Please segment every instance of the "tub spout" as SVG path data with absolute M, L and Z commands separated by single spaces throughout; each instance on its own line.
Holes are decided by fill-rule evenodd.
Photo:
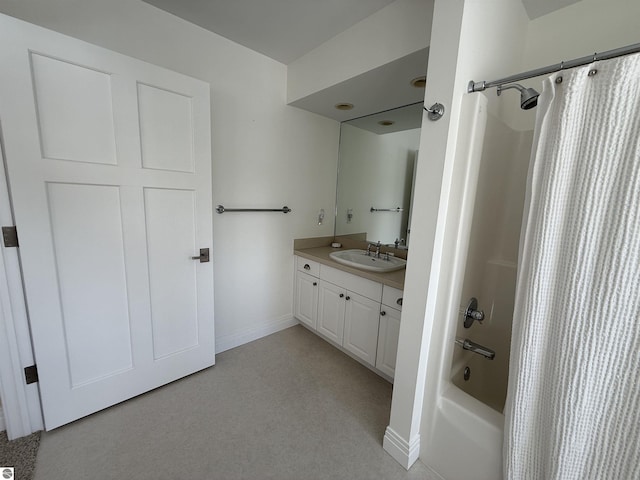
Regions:
M 495 357 L 495 351 L 486 347 L 476 343 L 468 339 L 464 339 L 456 338 L 455 343 L 462 347 L 464 349 L 483 356 L 488 359 L 493 360 Z

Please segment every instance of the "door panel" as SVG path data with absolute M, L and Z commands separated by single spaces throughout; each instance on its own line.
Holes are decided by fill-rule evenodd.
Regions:
M 43 158 L 112 164 L 116 164 L 116 152 L 110 76 L 105 73 L 35 53 L 31 53 L 32 70 Z
M 195 216 L 195 199 L 192 191 L 149 188 L 144 188 L 151 303 L 154 359 L 158 359 L 198 345 L 197 279 L 196 270 L 201 264 L 191 258 L 198 249 L 196 245 Z M 178 251 L 177 255 L 167 256 L 166 251 Z
M 63 316 L 63 322 L 72 388 L 132 368 L 131 335 L 125 272 L 125 258 L 119 192 L 117 187 L 88 185 L 49 183 L 47 187 L 60 299 Z
M 161 169 L 188 172 L 194 172 L 194 164 L 192 144 L 193 135 L 191 98 L 184 95 L 148 85 L 138 84 L 138 92 L 140 127 L 142 146 L 142 160 L 144 168 Z
M 0 116 L 12 202 L 20 240 L 19 247 L 46 429 L 51 429 L 214 364 L 213 265 L 190 260 L 202 248 L 212 248 L 211 160 L 209 87 L 206 83 L 7 17 L 0 14 Z

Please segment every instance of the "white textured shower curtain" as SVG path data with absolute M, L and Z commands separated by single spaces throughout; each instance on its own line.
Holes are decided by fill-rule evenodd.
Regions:
M 640 479 L 640 54 L 634 54 L 555 74 L 546 80 L 539 101 L 522 235 L 511 351 L 509 386 L 505 410 L 504 473 L 509 480 Z

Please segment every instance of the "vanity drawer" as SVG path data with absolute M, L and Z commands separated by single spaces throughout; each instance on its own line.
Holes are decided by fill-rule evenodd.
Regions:
M 380 302 L 382 294 L 382 284 L 324 265 L 320 265 L 320 278 L 334 284 L 378 302 Z
M 402 308 L 403 291 L 399 289 L 384 285 L 382 295 L 382 304 L 383 304 L 396 309 L 401 310 Z
M 296 256 L 297 270 L 307 273 L 316 277 L 319 277 L 320 271 L 320 264 L 316 262 L 302 257 Z

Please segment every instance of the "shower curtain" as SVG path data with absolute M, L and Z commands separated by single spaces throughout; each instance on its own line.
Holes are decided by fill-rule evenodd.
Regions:
M 505 413 L 504 476 L 511 480 L 640 479 L 640 247 L 640 53 L 556 73 L 546 80 L 539 101 L 522 233 L 511 351 L 509 383 Z

